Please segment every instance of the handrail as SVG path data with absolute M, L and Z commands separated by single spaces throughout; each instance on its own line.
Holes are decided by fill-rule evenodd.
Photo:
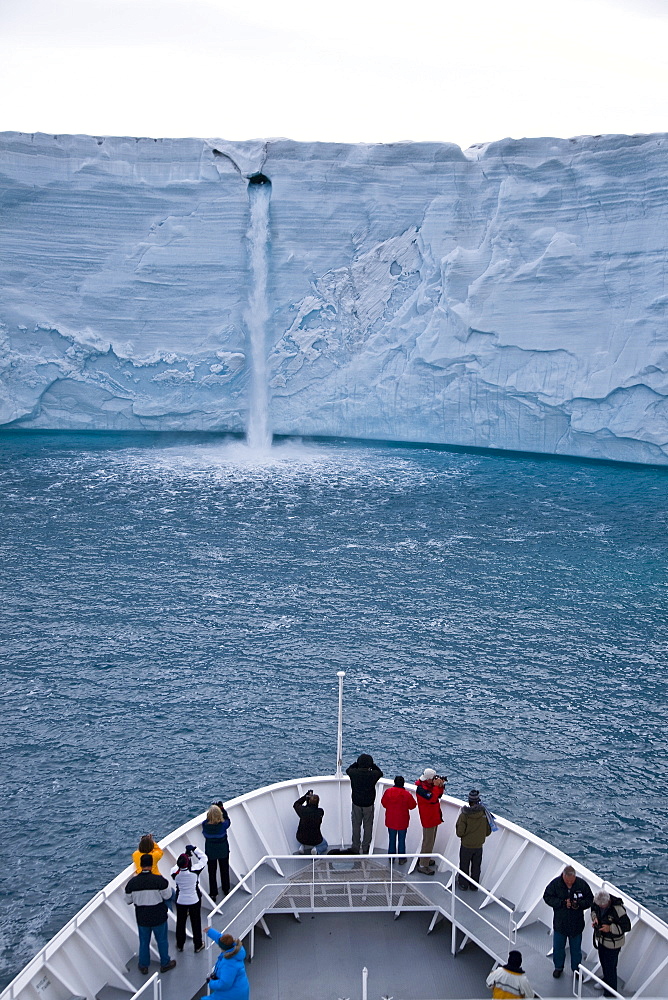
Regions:
M 397 854 L 349 855 L 342 856 L 320 855 L 266 855 L 239 881 L 230 894 L 207 915 L 208 928 L 212 926 L 212 919 L 220 914 L 235 892 L 245 889 L 251 895 L 224 927 L 222 933 L 227 933 L 230 926 L 236 922 L 252 908 L 255 901 L 267 890 L 279 888 L 284 889 L 291 884 L 285 877 L 266 882 L 256 890 L 255 885 L 255 875 L 261 866 L 272 862 L 301 860 L 311 862 L 311 880 L 295 884 L 311 890 L 311 905 L 304 908 L 308 910 L 314 909 L 313 891 L 324 884 L 331 889 L 350 886 L 352 880 L 344 878 L 331 879 L 324 883 L 316 880 L 316 863 L 344 859 L 352 863 L 363 861 L 390 861 L 388 877 L 371 881 L 376 887 L 411 886 L 418 890 L 429 885 L 439 889 L 445 897 L 451 894 L 450 917 L 454 935 L 455 925 L 455 902 L 469 910 L 495 932 L 506 938 L 510 947 L 516 942 L 516 927 L 514 919 L 514 909 L 470 876 L 466 876 L 468 881 L 475 885 L 487 895 L 487 899 L 496 902 L 508 915 L 508 930 L 507 935 L 481 912 L 455 893 L 457 875 L 465 873 L 443 855 L 432 853 L 432 857 L 440 859 L 447 868 L 440 870 L 451 875 L 447 884 L 440 882 L 427 883 L 402 877 L 400 881 L 394 881 L 394 863 L 399 859 Z M 256 924 L 265 911 L 260 914 L 255 913 L 252 925 Z M 406 854 L 401 856 L 417 859 L 421 854 L 417 851 L 414 855 Z M 387 910 L 396 909 L 396 904 L 388 903 Z M 434 908 L 445 912 L 445 907 L 436 904 Z M 343 909 L 353 909 L 352 905 Z M 251 889 L 246 886 L 250 881 Z
M 219 913 L 224 904 L 228 903 L 231 898 L 238 892 L 246 887 L 246 883 L 250 880 L 257 870 L 271 858 L 278 860 L 295 857 L 292 855 L 280 855 L 273 856 L 265 855 L 255 863 L 251 869 L 244 875 L 224 898 L 212 908 L 208 915 L 208 925 L 211 926 L 211 918 Z
M 253 910 L 253 904 L 268 890 L 285 887 L 286 883 L 273 882 L 264 884 L 244 905 L 230 920 L 222 929 L 221 933 L 229 933 L 230 927 L 244 917 L 249 909 L 253 911 L 253 919 L 251 925 L 256 924 L 266 911 L 260 906 L 257 911 Z M 464 904 L 471 913 L 475 913 L 489 928 L 500 936 L 510 948 L 515 942 L 515 930 L 511 925 L 507 934 L 470 905 Z M 328 890 L 350 887 L 350 880 L 327 881 L 326 886 Z M 303 888 L 310 888 L 312 892 L 317 888 L 321 888 L 323 884 L 314 880 L 310 882 L 298 883 Z M 453 927 L 462 926 L 461 918 L 457 923 L 451 908 L 450 918 Z M 437 902 L 433 902 L 428 908 L 445 912 L 445 906 L 440 906 Z M 390 883 L 386 881 L 374 881 L 374 887 L 381 888 L 386 888 Z M 397 904 L 390 903 L 384 908 L 389 911 L 397 909 Z M 443 895 L 447 896 L 449 889 L 445 886 L 435 883 L 441 887 Z M 316 907 L 312 904 L 304 907 L 305 910 L 312 910 Z M 346 910 L 355 909 L 351 906 L 341 908 Z M 457 899 L 454 893 L 451 893 L 451 900 Z
M 272 861 L 293 861 L 297 858 L 313 861 L 327 859 L 331 861 L 344 858 L 353 861 L 365 861 L 398 860 L 399 854 L 382 854 L 378 853 L 357 855 L 348 854 L 344 855 L 303 855 L 299 854 L 275 854 L 263 856 L 239 881 L 224 898 L 209 913 L 208 918 L 210 927 L 212 917 L 221 912 L 223 906 L 239 891 L 245 888 L 248 882 L 261 866 Z M 471 876 L 466 874 L 453 862 L 443 855 L 432 852 L 431 857 L 440 859 L 448 868 L 453 877 L 460 875 L 475 885 L 512 917 L 514 909 Z M 406 857 L 414 861 L 423 855 L 418 851 L 413 854 L 405 853 L 401 856 Z M 390 865 L 391 876 L 395 865 Z M 407 874 L 412 874 L 412 865 Z M 469 906 L 462 898 L 462 904 Z
M 595 980 L 595 982 L 605 989 L 606 993 L 610 993 L 621 1000 L 624 1000 L 623 995 L 616 991 L 592 971 L 587 968 L 581 963 L 573 975 L 573 995 L 579 998 L 582 997 L 582 993 L 583 977 Z
M 161 1000 L 162 995 L 161 982 L 158 972 L 155 972 L 140 988 L 129 1000 L 137 1000 L 147 990 L 149 986 L 153 985 L 153 1000 Z

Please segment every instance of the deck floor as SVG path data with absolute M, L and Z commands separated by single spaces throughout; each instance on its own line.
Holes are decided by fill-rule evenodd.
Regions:
M 368 1000 L 378 1000 L 385 996 L 401 1000 L 450 1000 L 454 998 L 489 998 L 484 980 L 492 967 L 492 959 L 472 944 L 454 959 L 450 953 L 450 926 L 444 921 L 427 935 L 431 915 L 426 913 L 403 913 L 396 921 L 391 913 L 319 913 L 313 916 L 304 913 L 299 923 L 290 915 L 269 915 L 266 919 L 271 935 L 268 940 L 262 932 L 256 932 L 255 957 L 248 967 L 252 1000 L 334 1000 L 361 997 L 363 967 L 368 967 Z

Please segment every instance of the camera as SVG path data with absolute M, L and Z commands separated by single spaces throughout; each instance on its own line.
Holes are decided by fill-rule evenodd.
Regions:
M 442 781 L 443 783 L 447 783 L 448 780 L 447 776 L 443 775 L 438 775 L 438 774 L 434 777 Z

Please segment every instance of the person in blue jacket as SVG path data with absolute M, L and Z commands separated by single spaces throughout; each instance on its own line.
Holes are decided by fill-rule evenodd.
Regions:
M 209 988 L 211 995 L 219 1000 L 249 1000 L 250 989 L 245 967 L 246 952 L 240 941 L 227 934 L 223 935 L 213 928 L 209 928 L 206 935 L 218 943 L 222 953 L 217 960 L 212 974 L 209 978 Z
M 205 820 L 202 824 L 202 830 L 205 841 L 209 882 L 209 895 L 215 903 L 218 895 L 217 870 L 219 867 L 222 893 L 225 897 L 230 891 L 229 857 L 230 851 L 228 837 L 228 832 L 230 825 L 230 819 L 221 800 L 210 807 Z

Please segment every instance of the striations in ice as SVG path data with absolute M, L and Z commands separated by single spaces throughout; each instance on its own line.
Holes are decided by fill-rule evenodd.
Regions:
M 504 140 L 463 151 L 449 144 L 346 145 L 275 140 L 241 143 L 193 139 L 163 140 L 8 133 L 0 135 L 0 424 L 17 428 L 176 429 L 246 430 L 251 393 L 248 318 L 253 283 L 245 238 L 249 228 L 248 178 L 261 171 L 271 179 L 271 250 L 268 269 L 267 370 L 273 431 L 284 434 L 349 436 L 498 448 L 668 464 L 668 252 L 668 148 L 666 135 Z

